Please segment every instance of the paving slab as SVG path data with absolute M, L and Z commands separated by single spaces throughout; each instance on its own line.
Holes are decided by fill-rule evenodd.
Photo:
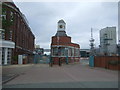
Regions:
M 1 72 L 2 76 L 1 75 L 2 78 L 2 84 L 3 84 L 9 81 L 22 74 L 28 70 L 34 65 L 32 64 L 27 64 L 25 65 L 12 65 L 2 66 L 2 74 Z
M 60 67 L 56 65 L 53 65 L 53 67 L 49 67 L 49 65 L 47 64 L 39 64 L 31 65 L 33 66 L 25 71 L 25 72 L 14 79 L 10 81 L 3 85 L 4 88 L 10 88 L 8 87 L 14 88 L 22 87 L 29 88 L 27 87 L 36 88 L 34 87 L 39 88 L 46 87 L 51 88 L 51 87 L 55 88 L 60 87 L 60 88 L 64 87 L 69 88 L 88 88 L 113 88 L 118 87 L 118 71 L 109 70 L 102 68 L 92 68 L 87 65 L 84 65 L 80 63 L 80 64 L 63 65 Z

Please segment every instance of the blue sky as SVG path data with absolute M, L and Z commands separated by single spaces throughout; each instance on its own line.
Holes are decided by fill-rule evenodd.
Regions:
M 118 3 L 116 2 L 15 2 L 16 5 L 20 10 L 26 17 L 29 23 L 29 25 L 36 38 L 35 43 L 39 45 L 40 45 L 41 48 L 50 48 L 51 41 L 51 37 L 55 35 L 57 31 L 57 24 L 58 20 L 63 19 L 66 23 L 66 29 L 67 35 L 72 37 L 72 42 L 80 44 L 81 48 L 83 49 L 90 48 L 89 43 L 91 27 L 93 28 L 93 36 L 95 39 L 95 46 L 98 47 L 99 43 L 99 30 L 106 27 L 116 26 L 117 28 L 118 24 Z

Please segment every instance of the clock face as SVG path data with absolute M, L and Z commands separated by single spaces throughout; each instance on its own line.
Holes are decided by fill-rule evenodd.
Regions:
M 61 25 L 58 27 L 63 28 L 63 26 Z

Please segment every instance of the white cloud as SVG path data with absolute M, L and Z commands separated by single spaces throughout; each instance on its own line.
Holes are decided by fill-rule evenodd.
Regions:
M 34 2 L 29 2 L 27 3 L 23 2 L 21 3 L 19 2 L 15 4 L 20 8 L 20 9 L 26 16 L 32 29 L 32 31 L 35 35 L 37 44 L 40 44 L 41 47 L 46 48 L 50 48 L 51 41 L 51 37 L 57 32 L 57 23 L 60 18 L 64 19 L 67 25 L 67 27 L 66 31 L 68 35 L 72 37 L 72 41 L 75 43 L 76 43 L 80 44 L 81 48 L 89 48 L 89 43 L 91 27 L 93 27 L 94 35 L 96 46 L 100 45 L 99 44 L 99 30 L 102 28 L 109 26 L 115 26 L 119 25 L 117 23 L 118 18 L 117 2 L 88 2 L 72 3 L 68 2 L 64 3 L 45 2 L 47 3 L 39 2 L 40 3 Z

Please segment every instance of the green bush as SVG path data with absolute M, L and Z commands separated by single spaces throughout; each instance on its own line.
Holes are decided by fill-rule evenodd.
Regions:
M 12 57 L 13 61 L 17 61 L 18 60 L 18 56 L 14 56 Z

